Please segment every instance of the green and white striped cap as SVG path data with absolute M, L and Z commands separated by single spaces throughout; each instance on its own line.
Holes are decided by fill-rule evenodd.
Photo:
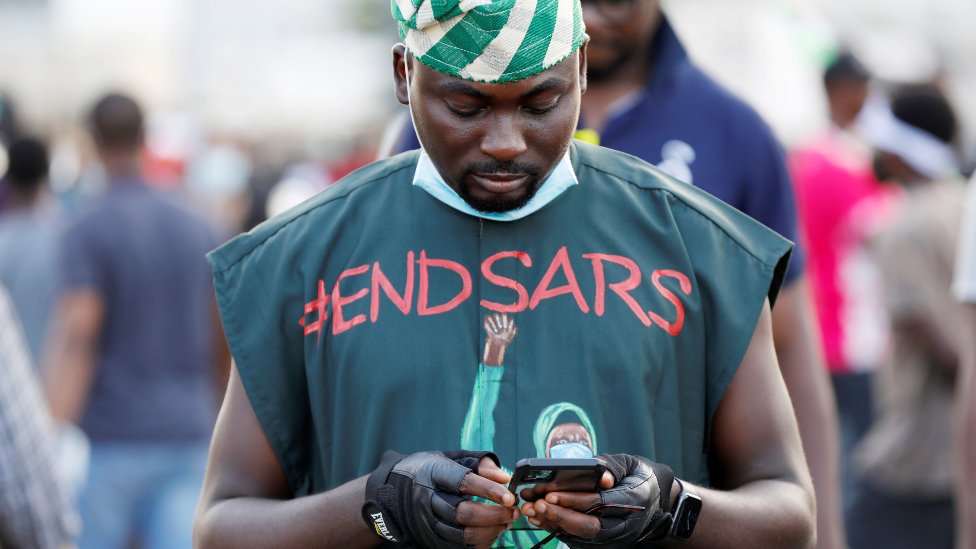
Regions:
M 580 0 L 391 0 L 393 15 L 399 23 L 400 35 L 411 54 L 429 67 L 460 78 L 487 83 L 511 82 L 533 76 L 555 65 L 576 51 L 585 39 Z

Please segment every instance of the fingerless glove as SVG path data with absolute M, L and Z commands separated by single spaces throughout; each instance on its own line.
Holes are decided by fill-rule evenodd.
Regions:
M 601 529 L 598 535 L 592 540 L 570 535 L 560 535 L 559 539 L 574 549 L 617 548 L 628 547 L 644 539 L 657 539 L 665 534 L 671 522 L 670 496 L 671 486 L 674 478 L 672 470 L 666 465 L 654 462 L 642 457 L 623 454 L 610 455 L 602 454 L 596 457 L 603 460 L 617 482 L 613 488 L 599 491 L 603 503 L 620 505 L 644 507 L 645 511 L 633 511 L 611 508 L 603 509 L 600 519 Z
M 460 494 L 459 490 L 463 477 L 470 472 L 477 474 L 479 461 L 487 455 L 498 465 L 498 458 L 491 452 L 454 451 L 450 452 L 422 452 L 407 456 L 391 451 L 384 453 L 380 466 L 368 477 L 362 515 L 367 524 L 381 537 L 404 546 L 430 549 L 468 547 L 463 541 L 463 528 L 454 520 L 458 503 L 470 498 Z

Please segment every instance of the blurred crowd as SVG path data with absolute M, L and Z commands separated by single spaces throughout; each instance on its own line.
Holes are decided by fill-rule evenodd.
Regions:
M 373 159 L 416 147 L 407 114 L 391 120 L 383 141 L 352 139 L 328 157 L 271 154 L 244 138 L 209 131 L 189 115 L 144 111 L 140 98 L 114 92 L 93 98 L 71 130 L 47 136 L 19 119 L 15 97 L 0 96 L 0 311 L 0 548 L 188 549 L 210 438 L 231 364 L 204 255 L 228 239 L 304 201 Z M 806 423 L 835 422 L 812 435 L 803 418 L 807 400 L 791 391 L 808 455 L 815 435 L 837 450 L 838 470 L 811 461 L 823 521 L 836 511 L 839 523 L 819 526 L 821 547 L 976 547 L 976 454 L 976 185 L 969 184 L 976 151 L 966 150 L 961 136 L 976 123 L 959 115 L 942 81 L 899 82 L 878 78 L 852 53 L 840 47 L 824 60 L 821 84 L 830 110 L 823 127 L 788 148 L 770 149 L 793 186 L 775 199 L 761 190 L 754 217 L 792 225 L 805 262 L 797 296 L 815 320 L 814 346 L 802 353 L 831 379 L 827 416 Z M 642 58 L 643 68 L 630 74 L 611 63 L 601 69 L 598 49 L 591 60 L 593 89 L 584 99 L 584 119 L 577 137 L 637 155 L 661 120 L 649 115 L 640 131 L 623 128 L 616 120 L 637 116 L 646 102 L 677 100 L 648 74 L 676 64 L 685 50 L 666 50 L 661 32 L 675 33 L 666 21 L 649 36 L 633 35 L 634 45 L 672 55 Z M 646 159 L 688 184 L 705 185 L 704 150 L 672 138 Z M 587 27 L 596 34 L 626 27 L 628 1 L 584 1 Z M 710 133 L 711 118 L 701 116 L 694 122 Z M 755 170 L 746 176 L 760 180 L 767 175 Z

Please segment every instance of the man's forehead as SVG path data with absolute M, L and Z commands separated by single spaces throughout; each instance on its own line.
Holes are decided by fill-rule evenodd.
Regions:
M 571 86 L 579 79 L 578 62 L 578 51 L 555 65 L 537 74 L 520 80 L 501 83 L 491 83 L 477 82 L 450 75 L 434 69 L 414 60 L 413 66 L 415 73 L 420 79 L 421 88 L 429 92 L 443 94 L 463 94 L 482 99 L 521 97 L 529 97 L 554 89 L 560 90 Z

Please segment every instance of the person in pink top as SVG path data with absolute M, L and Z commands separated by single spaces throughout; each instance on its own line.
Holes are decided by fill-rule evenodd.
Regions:
M 856 134 L 857 119 L 868 96 L 869 74 L 853 55 L 844 52 L 825 70 L 824 81 L 830 112 L 830 126 L 790 154 L 789 163 L 796 191 L 802 239 L 808 251 L 812 285 L 825 356 L 834 385 L 841 425 L 844 494 L 850 495 L 849 457 L 854 446 L 870 425 L 871 409 L 869 374 L 881 361 L 887 341 L 887 325 L 878 272 L 864 244 L 877 229 L 892 206 L 891 189 L 882 187 L 873 174 L 871 148 Z

